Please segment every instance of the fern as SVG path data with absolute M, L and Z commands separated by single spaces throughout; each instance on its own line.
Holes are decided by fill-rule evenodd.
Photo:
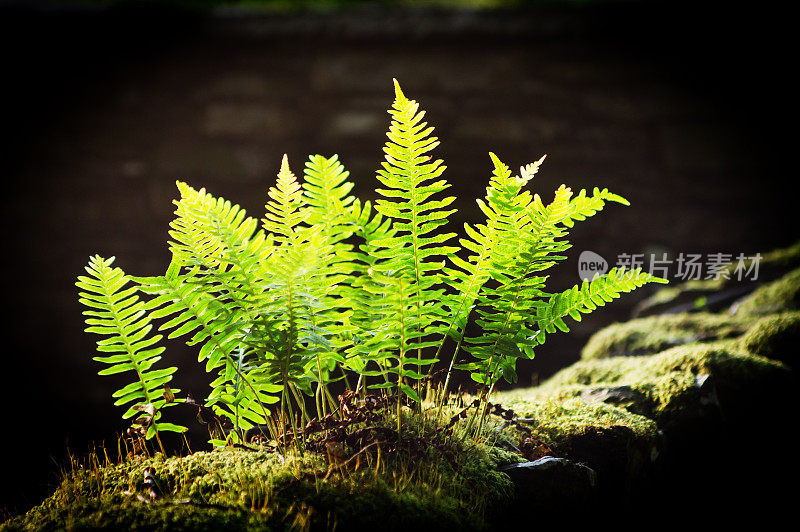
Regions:
M 459 248 L 441 245 L 454 237 L 455 233 L 438 234 L 434 231 L 447 223 L 448 216 L 456 211 L 444 209 L 456 199 L 450 196 L 436 201 L 430 198 L 450 187 L 446 180 L 438 179 L 446 169 L 441 160 L 433 160 L 426 154 L 439 145 L 438 139 L 431 136 L 433 129 L 423 122 L 424 114 L 417 102 L 407 99 L 395 79 L 395 100 L 390 113 L 392 119 L 388 134 L 389 140 L 384 147 L 385 159 L 377 178 L 386 188 L 376 190 L 384 199 L 377 200 L 375 210 L 393 220 L 394 235 L 375 241 L 377 262 L 372 266 L 378 284 L 370 288 L 371 292 L 384 300 L 381 304 L 394 310 L 393 323 L 384 324 L 394 335 L 391 341 L 383 333 L 373 339 L 379 352 L 395 342 L 397 361 L 391 371 L 397 373 L 398 387 L 417 400 L 404 381 L 406 377 L 417 380 L 422 376 L 405 366 L 411 365 L 421 366 L 436 363 L 436 358 L 423 358 L 423 350 L 438 343 L 425 337 L 441 332 L 445 319 L 442 257 L 455 253 Z M 409 360 L 405 354 L 416 350 L 416 360 Z
M 456 339 L 458 343 L 450 361 L 445 388 L 463 340 L 463 333 L 481 289 L 497 269 L 501 259 L 497 250 L 508 249 L 503 241 L 504 237 L 518 234 L 524 224 L 525 208 L 530 202 L 531 198 L 528 192 L 521 189 L 533 177 L 544 158 L 526 168 L 525 178 L 512 177 L 510 170 L 494 153 L 490 153 L 494 168 L 485 200 L 477 200 L 478 205 L 487 218 L 486 223 L 475 226 L 465 223 L 464 228 L 468 238 L 462 238 L 460 242 L 462 246 L 473 253 L 466 262 L 454 254 L 449 259 L 455 267 L 447 271 L 450 284 L 457 295 L 449 301 L 451 314 L 447 334 Z M 444 338 L 438 347 L 440 352 L 444 344 Z
M 287 392 L 296 393 L 298 389 L 307 388 L 310 380 L 317 380 L 316 398 L 318 409 L 326 413 L 325 403 L 331 399 L 326 392 L 327 373 L 335 365 L 337 354 L 333 352 L 332 333 L 324 329 L 336 319 L 329 316 L 334 304 L 329 295 L 342 277 L 334 276 L 334 265 L 341 262 L 342 257 L 334 258 L 335 245 L 345 237 L 337 220 L 336 202 L 349 201 L 344 198 L 350 186 L 341 184 L 347 177 L 341 166 L 336 164 L 336 159 L 312 158 L 308 168 L 312 181 L 304 190 L 288 166 L 288 158 L 284 155 L 276 186 L 269 193 L 272 200 L 266 205 L 267 213 L 264 223 L 265 227 L 285 236 L 282 245 L 267 263 L 267 273 L 272 279 L 268 305 L 272 320 L 277 322 L 281 345 L 275 345 L 273 339 L 268 339 L 265 345 L 267 356 L 266 366 L 272 368 L 282 389 L 281 404 L 291 410 L 291 404 L 287 399 Z M 310 225 L 302 224 L 308 219 L 317 223 Z M 340 252 L 348 248 L 343 245 L 338 245 Z
M 235 441 L 241 441 L 242 432 L 257 424 L 264 424 L 268 415 L 265 405 L 277 401 L 267 393 L 273 390 L 261 383 L 255 382 L 250 375 L 247 351 L 242 351 L 248 329 L 236 330 L 236 325 L 243 322 L 236 319 L 241 313 L 227 314 L 222 304 L 203 290 L 204 284 L 192 281 L 191 274 L 179 275 L 179 265 L 173 262 L 165 276 L 138 279 L 144 292 L 157 295 L 147 305 L 153 318 L 172 318 L 159 328 L 163 331 L 170 330 L 169 339 L 191 334 L 187 345 L 201 344 L 198 360 L 205 363 L 207 372 L 217 371 L 218 377 L 212 384 L 212 392 L 207 399 L 206 406 L 213 408 L 216 414 L 232 421 L 236 429 L 230 437 Z
M 607 200 L 627 204 L 626 200 L 608 191 L 595 188 L 591 197 L 583 190 L 574 198 L 570 189 L 562 185 L 556 192 L 554 200 L 546 206 L 537 194 L 532 199 L 520 190 L 534 176 L 545 157 L 520 169 L 520 176 L 511 177 L 507 167 L 491 154 L 496 169 L 487 194 L 487 204 L 479 203 L 487 218 L 487 223 L 477 231 L 466 228 L 472 239 L 463 241 L 463 246 L 482 253 L 472 258 L 475 266 L 483 263 L 487 248 L 492 250 L 493 256 L 483 276 L 478 277 L 478 269 L 469 263 L 456 263 L 462 270 L 457 279 L 477 281 L 479 289 L 476 298 L 479 306 L 477 323 L 484 330 L 479 336 L 467 338 L 466 350 L 478 360 L 458 366 L 470 371 L 473 379 L 490 389 L 501 376 L 510 382 L 516 382 L 516 360 L 521 357 L 533 358 L 535 346 L 544 343 L 547 333 L 553 332 L 556 325 L 562 330 L 569 330 L 558 318 L 548 321 L 559 309 L 560 299 L 545 292 L 546 277 L 540 274 L 565 257 L 561 254 L 570 247 L 566 239 L 567 230 L 577 221 L 585 220 L 603 209 Z M 607 277 L 605 289 L 618 295 L 648 282 L 657 282 L 662 280 L 637 272 L 635 287 L 620 275 Z M 588 312 L 597 307 L 586 305 L 579 311 Z M 549 297 L 552 307 L 544 303 Z M 492 283 L 486 284 L 491 276 Z
M 338 160 L 337 156 L 326 158 L 320 155 L 311 156 L 306 164 L 302 186 L 304 203 L 309 207 L 308 223 L 312 225 L 321 225 L 326 244 L 334 246 L 337 253 L 337 260 L 349 260 L 353 257 L 347 253 L 352 249 L 351 245 L 343 243 L 352 233 L 346 211 L 357 199 L 349 195 L 354 183 L 347 181 L 349 174 Z
M 353 252 L 353 245 L 345 240 L 351 237 L 355 229 L 350 212 L 357 200 L 349 194 L 354 184 L 347 180 L 349 174 L 335 155 L 329 158 L 316 155 L 310 157 L 306 164 L 302 186 L 304 200 L 310 211 L 308 224 L 321 226 L 321 243 L 331 248 L 325 264 L 318 264 L 322 284 L 331 288 L 317 299 L 317 309 L 312 320 L 314 326 L 325 331 L 328 348 L 316 351 L 312 371 L 316 371 L 317 383 L 315 398 L 318 409 L 327 414 L 329 404 L 333 402 L 326 385 L 335 380 L 331 374 L 339 364 L 346 364 L 344 353 L 352 346 L 354 327 L 350 320 L 354 311 L 343 310 L 350 305 L 346 302 L 354 295 L 346 281 L 360 268 L 356 262 L 358 255 Z M 342 376 L 348 386 L 346 377 Z
M 359 377 L 356 387 L 358 389 L 366 378 L 376 375 L 386 377 L 385 360 L 379 356 L 365 356 L 380 348 L 380 341 L 374 337 L 381 331 L 374 325 L 384 317 L 384 311 L 380 284 L 376 280 L 374 267 L 378 264 L 379 260 L 376 256 L 377 247 L 374 242 L 394 236 L 396 232 L 392 226 L 392 220 L 372 210 L 371 202 L 367 201 L 363 205 L 357 198 L 345 213 L 348 222 L 354 229 L 354 233 L 361 241 L 353 252 L 352 275 L 342 287 L 343 293 L 351 307 L 351 314 L 341 316 L 348 326 L 345 334 L 349 344 L 347 350 L 348 355 L 343 366 L 358 373 Z M 365 369 L 369 360 L 373 360 L 381 369 L 376 372 Z M 378 291 L 377 297 L 373 292 Z
M 263 265 L 273 251 L 272 241 L 257 229 L 257 222 L 238 207 L 224 200 L 215 198 L 202 189 L 198 191 L 182 183 L 177 183 L 182 197 L 176 203 L 176 218 L 171 225 L 173 261 L 165 276 L 137 279 L 145 291 L 157 296 L 147 304 L 154 318 L 172 318 L 160 326 L 161 331 L 172 330 L 169 339 L 191 334 L 187 344 L 200 345 L 199 360 L 206 363 L 206 371 L 218 373 L 206 402 L 217 414 L 232 421 L 236 430 L 231 435 L 234 441 L 240 440 L 245 430 L 267 422 L 268 412 L 266 406 L 278 400 L 270 394 L 276 391 L 271 384 L 257 381 L 250 375 L 258 366 L 251 349 L 247 349 L 250 331 L 256 331 L 264 326 L 252 309 L 265 297 L 262 276 Z
M 559 330 L 563 332 L 569 332 L 569 328 L 562 319 L 568 316 L 577 321 L 581 321 L 581 314 L 588 313 L 620 297 L 621 293 L 629 292 L 650 282 L 661 282 L 661 280 L 643 271 L 639 268 L 631 270 L 614 268 L 602 276 L 597 275 L 590 281 L 584 281 L 581 285 L 577 285 L 561 293 L 552 295 L 546 305 L 540 306 L 536 318 L 539 329 L 539 341 L 543 343 L 546 333 L 553 333 Z
M 327 387 L 355 373 L 357 392 L 370 387 L 397 401 L 399 433 L 402 396 L 421 404 L 420 384 L 441 357 L 445 345 L 456 344 L 447 364 L 446 391 L 452 371 L 466 370 L 481 387 L 484 401 L 500 377 L 514 383 L 518 358 L 530 358 L 550 333 L 569 330 L 565 318 L 575 319 L 644 284 L 664 281 L 644 272 L 615 270 L 555 295 L 547 292 L 547 270 L 565 258 L 568 231 L 578 222 L 596 215 L 609 202 L 628 203 L 606 189 L 574 193 L 563 184 L 549 203 L 527 189 L 545 158 L 521 167 L 517 175 L 492 152 L 493 171 L 484 198 L 477 201 L 486 218 L 483 223 L 464 225 L 465 234 L 458 241 L 465 251 L 451 242 L 457 234 L 442 230 L 454 212 L 442 161 L 429 156 L 439 143 L 417 102 L 406 97 L 396 81 L 384 161 L 377 173 L 379 199 L 373 204 L 351 196 L 353 184 L 338 157 L 310 156 L 300 180 L 293 174 L 285 154 L 260 221 L 230 202 L 179 182 L 175 216 L 169 230 L 172 259 L 164 275 L 130 278 L 104 258 L 93 257 L 78 284 L 90 332 L 111 337 L 98 341 L 99 351 L 113 354 L 95 359 L 111 365 L 100 374 L 134 371 L 138 380 L 115 393 L 118 405 L 131 404 L 123 418 L 138 416 L 148 438 L 184 428 L 161 421 L 162 409 L 177 401 L 168 385 L 176 368 L 152 369 L 163 353 L 160 334 L 151 334 L 156 320 L 159 331 L 198 348 L 198 359 L 214 377 L 205 405 L 226 421 L 211 437 L 215 446 L 244 442 L 248 431 L 267 429 L 278 445 L 307 438 L 296 423 L 314 421 L 306 408 L 306 397 L 314 397 L 317 418 L 327 416 L 338 407 Z M 477 325 L 481 332 L 467 334 L 470 322 Z M 150 297 L 139 301 L 137 290 Z M 460 360 L 461 349 L 471 358 Z
M 162 409 L 175 403 L 174 394 L 181 390 L 171 390 L 168 385 L 176 368 L 153 369 L 153 365 L 159 361 L 165 347 L 153 347 L 162 339 L 161 335 L 152 335 L 151 317 L 146 315 L 145 306 L 136 293 L 137 287 L 127 287 L 130 280 L 120 268 L 111 267 L 115 258 L 105 259 L 97 255 L 92 257 L 86 269 L 88 276 L 79 276 L 76 285 L 83 291 L 79 293 L 80 302 L 89 308 L 82 313 L 86 316 L 87 332 L 107 337 L 97 342 L 98 351 L 110 354 L 93 358 L 110 366 L 97 372 L 103 376 L 132 371 L 136 377 L 134 382 L 113 393 L 116 406 L 131 404 L 123 415 L 124 420 L 138 415 L 137 423 L 146 430 L 145 437 L 149 439 L 155 436 L 163 452 L 159 435 L 161 431 L 184 432 L 186 428 L 178 425 L 161 421 Z

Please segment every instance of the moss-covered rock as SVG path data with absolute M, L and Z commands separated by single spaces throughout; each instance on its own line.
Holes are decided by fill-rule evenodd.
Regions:
M 741 339 L 742 345 L 749 351 L 758 355 L 783 362 L 789 366 L 795 367 L 798 359 L 798 351 L 800 351 L 800 312 L 787 312 L 766 317 L 759 320 L 754 325 Z
M 733 309 L 736 315 L 762 315 L 785 311 L 800 310 L 800 268 L 792 271 L 775 281 L 760 287 L 742 301 L 735 305 Z
M 752 324 L 749 318 L 706 313 L 681 313 L 647 317 L 614 324 L 602 329 L 593 335 L 584 347 L 581 354 L 582 359 L 603 358 L 617 356 L 638 356 L 656 353 L 675 346 L 698 342 L 705 342 L 736 337 L 745 333 Z
M 732 303 L 735 299 L 752 290 L 752 283 L 743 283 L 733 273 L 739 262 L 733 262 L 721 270 L 719 278 L 706 280 L 693 280 L 662 288 L 638 305 L 634 312 L 634 316 L 647 316 L 664 312 L 668 309 L 720 311 Z M 800 267 L 800 240 L 791 246 L 762 254 L 758 267 L 758 275 L 756 285 L 768 283 L 781 277 L 787 273 Z M 750 268 L 749 261 L 745 261 L 745 267 Z
M 780 362 L 755 355 L 747 349 L 740 338 L 703 344 L 698 343 L 675 347 L 653 355 L 582 360 L 561 371 L 540 386 L 501 394 L 501 401 L 537 405 L 528 409 L 536 421 L 537 434 L 543 434 L 564 455 L 597 469 L 606 502 L 611 494 L 625 494 L 637 502 L 653 505 L 653 501 L 635 500 L 636 493 L 652 493 L 656 485 L 668 490 L 687 490 L 686 479 L 702 475 L 703 468 L 713 464 L 719 474 L 725 474 L 733 458 L 747 453 L 750 447 L 775 446 L 775 435 L 779 435 L 790 418 L 795 383 L 791 370 Z M 603 469 L 606 464 L 614 464 L 613 470 Z M 620 478 L 619 472 L 624 470 L 627 476 Z
M 420 456 L 383 456 L 380 461 L 365 454 L 360 467 L 349 466 L 344 468 L 329 465 L 323 456 L 311 453 L 282 456 L 275 452 L 232 450 L 194 453 L 184 457 L 133 458 L 117 464 L 81 469 L 67 475 L 55 493 L 40 506 L 4 525 L 5 530 L 61 530 L 65 529 L 144 530 L 211 530 L 360 529 L 404 530 L 415 527 L 426 529 L 481 529 L 487 526 L 486 518 L 513 498 L 513 485 L 507 475 L 498 471 L 498 467 L 522 459 L 517 455 L 486 445 L 461 445 L 456 439 L 444 455 L 432 449 Z M 156 486 L 152 497 L 144 479 L 144 470 L 153 467 Z
M 659 438 L 656 423 L 642 416 L 636 415 L 616 406 L 599 403 L 588 404 L 576 398 L 558 399 L 533 397 L 525 392 L 508 392 L 499 396 L 505 405 L 511 406 L 519 416 L 528 419 L 527 425 L 533 437 L 548 445 L 556 454 L 584 464 L 596 471 L 600 489 L 606 496 L 610 493 L 630 493 L 634 486 L 648 480 L 658 453 Z
M 790 381 L 790 370 L 779 362 L 750 354 L 738 341 L 723 341 L 707 344 L 694 344 L 676 347 L 651 356 L 583 360 L 559 372 L 540 387 L 531 389 L 521 394 L 532 400 L 554 400 L 561 401 L 571 398 L 580 398 L 586 402 L 612 402 L 628 411 L 657 421 L 660 427 L 667 428 L 698 419 L 714 420 L 725 413 L 738 410 L 756 395 L 780 390 L 787 391 Z

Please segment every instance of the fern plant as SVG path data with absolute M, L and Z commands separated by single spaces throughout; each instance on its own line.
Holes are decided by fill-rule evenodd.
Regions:
M 484 198 L 477 201 L 486 221 L 464 226 L 464 236 L 445 230 L 455 197 L 446 196 L 445 164 L 430 154 L 439 144 L 416 101 L 407 99 L 396 80 L 383 165 L 377 172 L 379 199 L 373 204 L 351 196 L 353 184 L 338 157 L 310 156 L 300 182 L 284 156 L 275 186 L 269 189 L 265 217 L 259 222 L 238 206 L 181 182 L 170 234 L 171 263 L 162 276 L 128 277 L 108 259 L 93 257 L 78 285 L 90 332 L 110 337 L 98 341 L 98 350 L 114 354 L 95 359 L 111 365 L 100 374 L 132 371 L 137 380 L 114 394 L 118 405 L 133 403 L 122 417 L 137 416 L 147 438 L 159 437 L 159 432 L 186 430 L 161 420 L 163 408 L 180 401 L 168 385 L 176 368 L 153 369 L 164 351 L 153 325 L 170 338 L 185 337 L 187 345 L 198 346 L 198 359 L 214 377 L 204 405 L 225 421 L 211 438 L 215 446 L 242 443 L 248 431 L 260 430 L 280 445 L 307 437 L 300 424 L 328 416 L 338 408 L 329 387 L 339 381 L 359 394 L 373 388 L 397 405 L 397 432 L 402 435 L 400 408 L 404 401 L 419 405 L 423 399 L 421 383 L 433 375 L 433 366 L 445 367 L 444 397 L 453 371 L 468 371 L 484 402 L 500 378 L 516 382 L 516 360 L 531 357 L 549 334 L 569 330 L 567 323 L 648 282 L 666 282 L 641 270 L 616 269 L 560 293 L 548 293 L 546 271 L 566 258 L 568 229 L 601 211 L 609 201 L 627 205 L 627 201 L 603 188 L 576 193 L 562 184 L 549 203 L 526 189 L 545 159 L 523 166 L 516 175 L 492 152 L 493 171 Z M 468 323 L 475 323 L 481 332 L 467 335 Z M 313 398 L 316 413 L 308 410 L 306 398 Z
M 130 405 L 123 415 L 124 420 L 136 416 L 135 426 L 144 431 L 147 439 L 155 437 L 162 451 L 164 450 L 159 433 L 163 431 L 184 432 L 186 427 L 161 421 L 162 409 L 176 402 L 174 394 L 181 390 L 171 390 L 168 385 L 177 368 L 173 367 L 154 369 L 154 364 L 160 361 L 164 347 L 154 347 L 161 339 L 161 335 L 152 335 L 151 316 L 147 315 L 144 302 L 139 299 L 136 286 L 130 287 L 130 280 L 121 269 L 112 266 L 114 258 L 105 259 L 94 255 L 86 268 L 87 276 L 79 276 L 76 285 L 82 290 L 79 294 L 79 300 L 87 309 L 83 313 L 86 317 L 87 331 L 106 337 L 97 341 L 97 350 L 107 355 L 93 358 L 109 366 L 99 371 L 99 375 L 111 375 L 125 372 L 133 374 L 133 382 L 113 393 L 115 406 Z

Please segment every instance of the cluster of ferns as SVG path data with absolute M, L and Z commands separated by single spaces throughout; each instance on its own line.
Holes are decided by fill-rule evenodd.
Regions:
M 439 144 L 416 101 L 407 98 L 395 80 L 395 98 L 376 191 L 381 199 L 363 202 L 351 195 L 353 184 L 337 157 L 310 156 L 300 182 L 284 157 L 261 220 L 250 217 L 239 206 L 178 181 L 175 218 L 169 226 L 171 261 L 163 276 L 130 277 L 109 259 L 94 255 L 77 283 L 89 333 L 100 335 L 95 360 L 105 364 L 101 376 L 126 372 L 134 381 L 113 394 L 117 406 L 128 405 L 122 418 L 135 420 L 148 440 L 165 431 L 182 432 L 186 428 L 163 420 L 166 408 L 181 401 L 169 384 L 177 368 L 162 366 L 163 334 L 199 348 L 199 360 L 214 377 L 205 405 L 234 427 L 211 441 L 218 446 L 240 442 L 248 428 L 266 426 L 275 438 L 301 417 L 310 418 L 305 399 L 313 397 L 318 417 L 329 414 L 337 407 L 328 388 L 339 379 L 361 392 L 370 389 L 420 404 L 423 382 L 436 366 L 447 390 L 453 371 L 468 371 L 484 402 L 500 378 L 514 383 L 518 358 L 530 358 L 550 333 L 569 330 L 565 318 L 575 319 L 646 283 L 663 281 L 643 271 L 614 269 L 561 293 L 547 293 L 545 271 L 564 259 L 569 228 L 602 210 L 607 202 L 628 203 L 605 188 L 576 193 L 562 184 L 549 204 L 526 189 L 545 158 L 524 166 L 516 175 L 492 153 L 493 170 L 483 199 L 476 200 L 486 220 L 478 225 L 464 224 L 464 235 L 444 231 L 455 197 L 443 195 L 448 187 L 443 162 L 428 155 Z

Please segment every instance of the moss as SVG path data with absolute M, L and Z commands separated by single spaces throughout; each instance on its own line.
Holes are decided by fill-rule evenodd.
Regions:
M 742 345 L 749 351 L 758 355 L 783 362 L 792 367 L 796 364 L 797 358 L 796 354 L 800 346 L 800 312 L 788 312 L 763 318 L 757 321 L 755 325 L 741 338 Z
M 788 271 L 800 267 L 800 240 L 790 246 L 774 250 L 763 255 L 759 265 L 760 275 L 764 275 L 766 279 L 774 279 Z
M 632 414 L 623 409 L 601 403 L 595 404 L 588 404 L 578 400 L 570 399 L 564 401 L 552 400 L 531 400 L 522 395 L 515 398 L 511 396 L 506 403 L 521 417 L 532 418 L 532 426 L 536 435 L 545 442 L 560 446 L 576 435 L 592 430 L 605 429 L 616 427 L 623 427 L 631 432 L 634 437 L 649 440 L 655 438 L 657 430 L 655 423 L 641 416 Z
M 578 398 L 591 402 L 611 398 L 617 406 L 631 412 L 657 421 L 660 427 L 702 418 L 711 419 L 722 414 L 721 408 L 728 406 L 739 408 L 745 398 L 772 384 L 788 384 L 789 370 L 781 363 L 750 354 L 738 341 L 729 340 L 705 344 L 694 344 L 672 348 L 661 353 L 647 356 L 583 360 L 559 372 L 542 385 L 517 394 L 530 400 L 563 401 Z
M 587 465 L 597 472 L 600 488 L 607 493 L 618 493 L 629 492 L 637 484 L 646 482 L 653 468 L 653 463 L 658 454 L 659 438 L 656 423 L 642 416 L 636 415 L 618 407 L 601 403 L 588 404 L 575 397 L 561 401 L 551 399 L 540 401 L 518 395 L 505 395 L 504 404 L 509 404 L 519 415 L 531 418 L 530 428 L 533 436 L 551 447 L 555 454 Z
M 736 380 L 749 380 L 762 374 L 788 371 L 780 363 L 750 354 L 735 339 L 702 344 L 692 344 L 672 348 L 657 354 L 643 357 L 619 357 L 604 359 L 583 360 L 557 373 L 541 387 L 545 390 L 552 390 L 564 385 L 608 383 L 619 384 L 633 384 L 669 374 L 673 372 L 690 373 L 694 375 L 709 374 L 718 378 Z
M 584 359 L 653 354 L 675 346 L 702 341 L 710 341 L 736 337 L 746 332 L 750 324 L 747 318 L 704 313 L 680 313 L 682 314 L 661 315 L 637 319 L 622 323 L 616 323 L 602 329 L 592 336 L 583 349 L 581 355 Z
M 722 269 L 720 277 L 716 279 L 688 281 L 680 284 L 661 288 L 637 307 L 637 314 L 644 315 L 659 312 L 666 308 L 682 305 L 694 306 L 698 309 L 706 308 L 706 296 L 717 293 L 725 289 L 732 288 L 741 282 L 732 274 L 738 263 L 732 262 L 727 267 Z M 772 281 L 779 278 L 792 270 L 800 267 L 800 240 L 790 246 L 762 254 L 758 267 L 758 281 L 763 283 Z M 749 268 L 749 261 L 745 261 L 745 266 Z
M 796 269 L 775 281 L 760 287 L 749 296 L 735 306 L 734 310 L 737 315 L 761 315 L 785 311 L 800 310 L 800 269 Z
M 7 530 L 28 529 L 42 530 L 57 529 L 272 530 L 310 527 L 327 529 L 335 526 L 343 529 L 377 527 L 390 530 L 432 526 L 463 529 L 479 529 L 486 526 L 486 516 L 513 497 L 513 486 L 508 476 L 496 470 L 498 465 L 520 460 L 520 456 L 485 445 L 463 445 L 457 439 L 450 443 L 447 454 L 430 447 L 419 456 L 388 455 L 379 462 L 366 454 L 361 468 L 329 469 L 324 458 L 313 454 L 280 456 L 276 453 L 233 450 L 194 453 L 185 457 L 136 458 L 116 464 L 79 470 L 66 476 L 54 494 L 38 507 L 6 524 Z M 143 474 L 145 467 L 154 467 L 158 487 L 156 500 L 148 503 Z

